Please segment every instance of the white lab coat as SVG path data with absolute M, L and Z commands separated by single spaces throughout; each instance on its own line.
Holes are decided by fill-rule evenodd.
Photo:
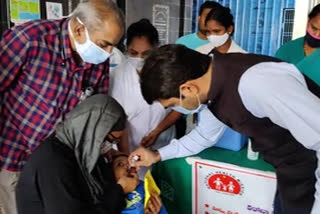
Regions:
M 110 74 L 110 85 L 109 94 L 119 102 L 124 109 L 127 115 L 127 122 L 130 151 L 132 151 L 139 146 L 143 137 L 148 135 L 151 131 L 155 129 L 158 125 L 166 116 L 171 111 L 165 109 L 159 102 L 155 102 L 151 105 L 147 104 L 142 95 L 139 80 L 139 76 L 135 68 L 130 64 L 128 60 L 126 60 L 114 69 Z M 161 134 L 152 148 L 157 149 L 167 145 L 175 136 L 175 130 L 173 126 Z
M 245 51 L 232 40 L 231 44 L 227 52 L 228 53 L 246 53 L 246 51 Z M 196 51 L 197 51 L 203 54 L 207 54 L 214 48 L 212 44 L 210 43 L 203 45 L 197 48 Z

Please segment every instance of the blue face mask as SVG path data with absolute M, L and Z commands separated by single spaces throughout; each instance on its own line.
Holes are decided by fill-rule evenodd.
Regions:
M 86 42 L 82 44 L 78 43 L 75 39 L 73 40 L 76 48 L 77 53 L 79 54 L 83 61 L 87 63 L 98 64 L 105 62 L 110 56 L 110 53 L 107 52 L 90 40 L 89 34 L 87 28 L 85 27 Z M 69 30 L 70 34 L 74 39 L 70 26 L 70 21 L 69 23 Z M 78 22 L 83 25 L 84 25 L 79 18 L 77 18 Z
M 180 105 L 178 106 L 171 107 L 171 109 L 178 112 L 186 115 L 190 115 L 196 113 L 197 113 L 203 109 L 204 105 L 202 104 L 201 103 L 198 94 L 197 97 L 198 103 L 198 107 L 195 109 L 190 110 L 183 107 L 182 104 L 182 97 L 180 92 Z

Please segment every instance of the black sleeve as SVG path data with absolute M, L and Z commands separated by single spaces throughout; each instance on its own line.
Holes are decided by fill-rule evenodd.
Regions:
M 96 205 L 96 209 L 98 212 L 99 213 L 116 214 L 120 214 L 121 212 L 125 207 L 125 199 L 122 187 L 118 184 L 114 185 L 110 185 L 108 189 L 110 191 L 105 191 L 101 204 Z M 107 213 L 106 211 L 107 209 Z
M 36 178 L 46 214 L 107 214 L 120 213 L 119 209 L 123 207 L 124 196 L 123 191 L 121 186 L 115 183 L 109 183 L 105 188 L 105 195 L 101 203 L 97 204 L 93 204 L 89 190 L 87 186 L 76 162 L 67 159 L 65 160 L 58 160 L 46 166 L 49 168 L 42 168 L 37 171 Z

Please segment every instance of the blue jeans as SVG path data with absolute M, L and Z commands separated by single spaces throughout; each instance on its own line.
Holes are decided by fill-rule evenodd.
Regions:
M 285 212 L 283 207 L 281 199 L 278 191 L 277 191 L 274 201 L 274 214 L 310 214 L 310 212 L 308 211 L 297 211 L 291 208 L 292 209 L 288 208 L 287 209 L 291 210 L 286 212 Z
M 281 203 L 281 202 L 278 191 L 277 191 L 274 201 L 274 214 L 284 214 L 283 209 Z

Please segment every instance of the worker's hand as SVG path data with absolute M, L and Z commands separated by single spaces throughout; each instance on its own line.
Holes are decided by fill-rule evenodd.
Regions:
M 155 193 L 157 192 L 152 192 L 152 194 L 150 198 L 147 203 L 147 207 L 145 209 L 145 214 L 158 214 L 160 211 L 162 204 L 161 198 L 160 198 L 159 194 Z
M 133 166 L 137 168 L 138 169 L 142 166 L 150 166 L 155 163 L 161 160 L 160 155 L 157 151 L 155 152 L 152 151 L 146 148 L 140 147 L 139 147 L 129 155 L 129 162 L 130 166 Z M 137 161 L 133 161 L 133 157 L 138 155 L 139 159 Z
M 146 148 L 152 146 L 154 144 L 161 132 L 157 129 L 155 129 L 149 133 L 150 134 L 142 138 L 141 142 L 141 146 L 146 147 Z
M 122 176 L 117 182 L 119 184 L 120 184 L 125 194 L 127 194 L 135 190 L 136 188 L 139 183 L 139 179 L 137 174 L 135 173 L 133 173 L 129 176 L 131 177 L 126 176 Z

